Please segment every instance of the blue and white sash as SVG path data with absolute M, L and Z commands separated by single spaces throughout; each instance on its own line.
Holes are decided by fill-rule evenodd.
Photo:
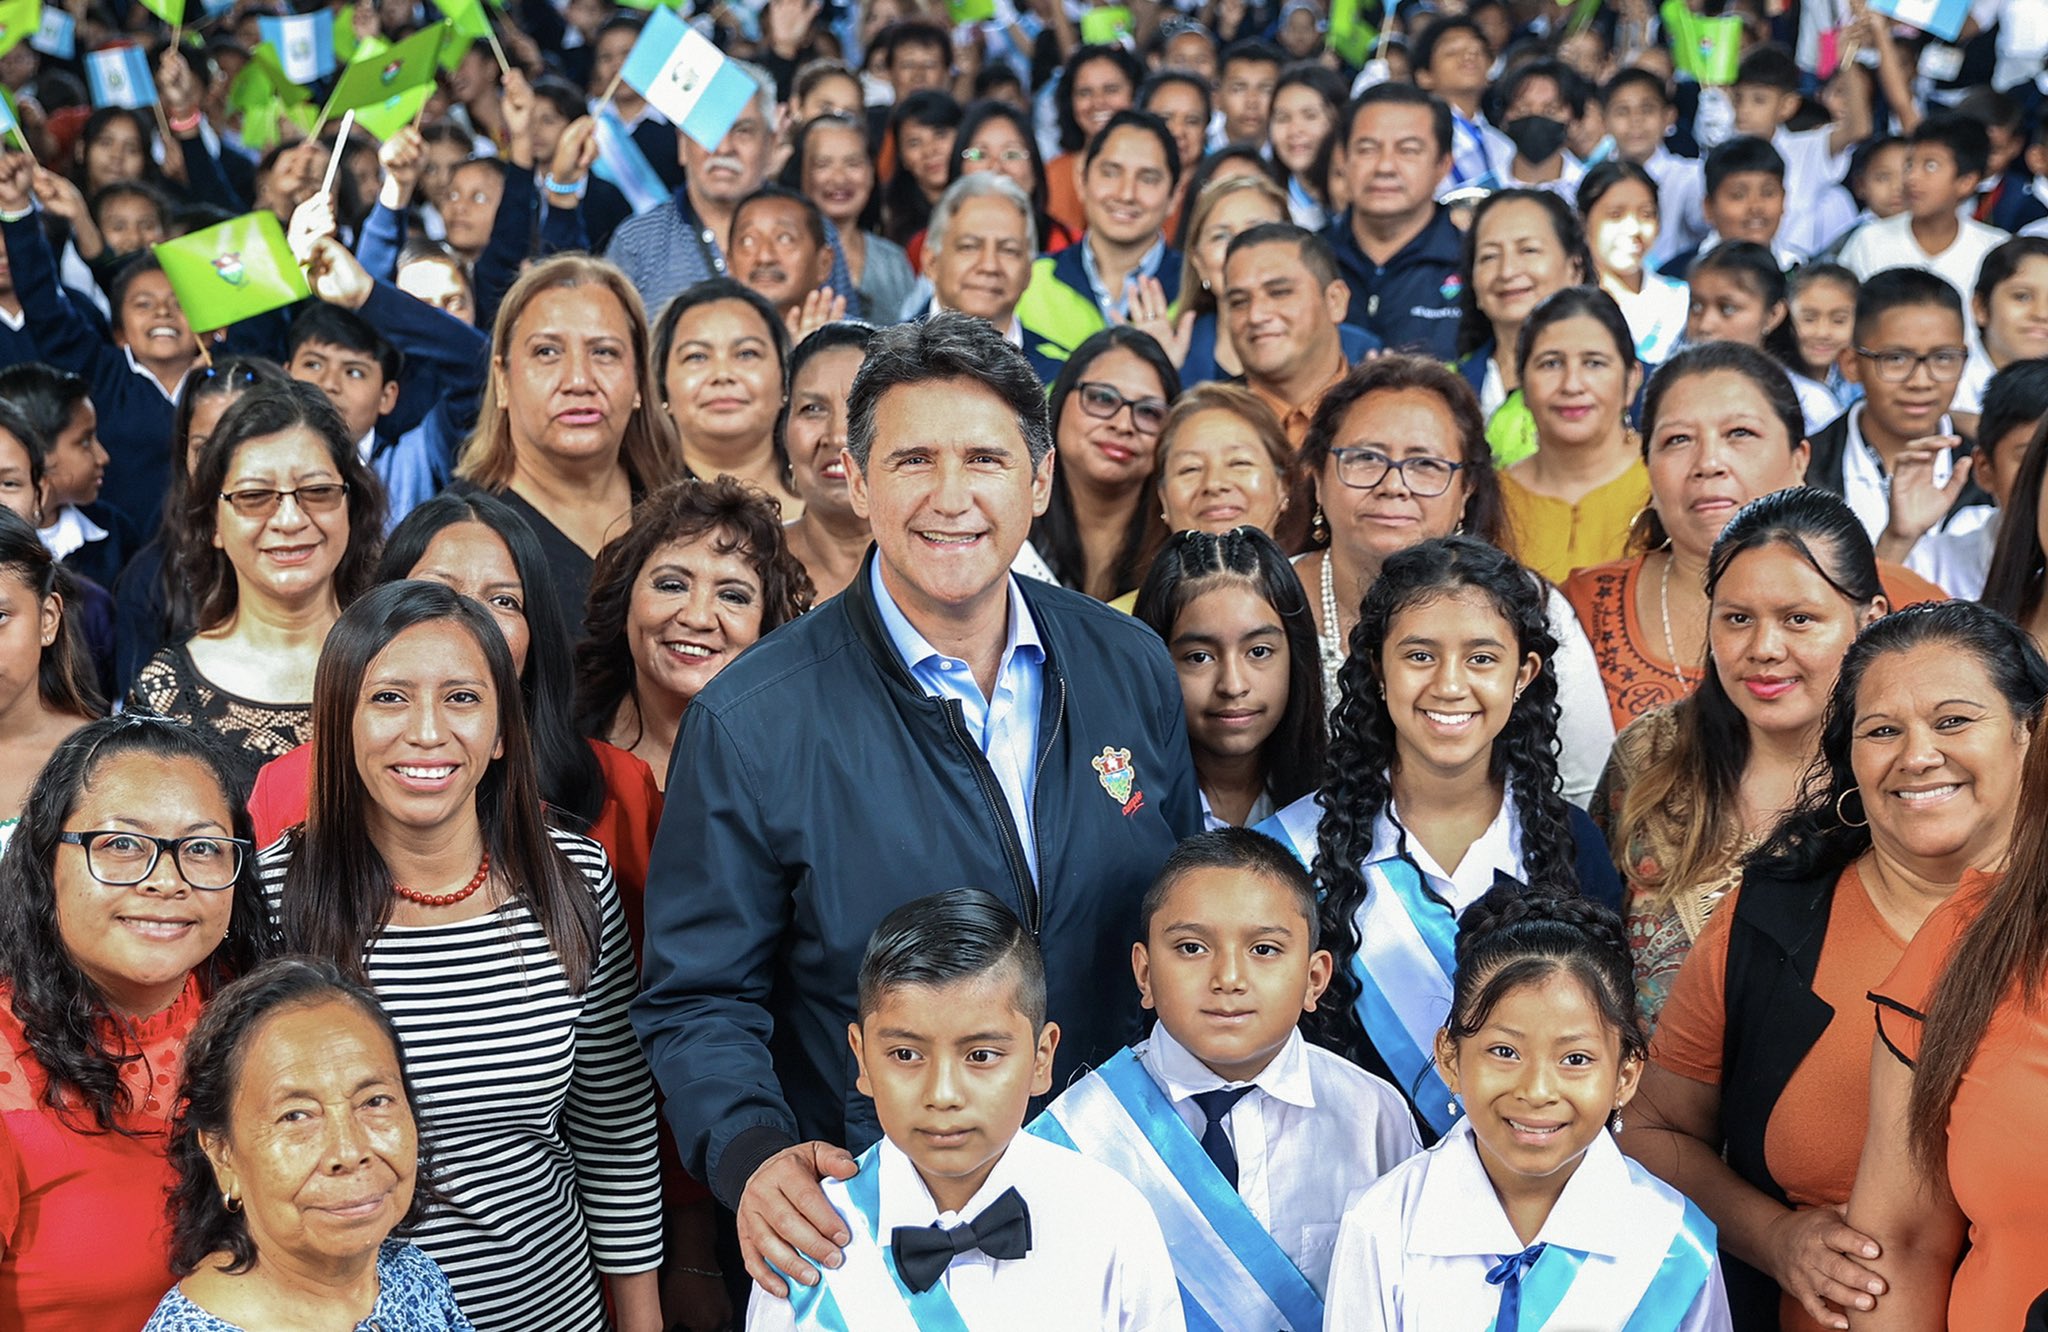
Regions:
M 1593 1257 L 1555 1244 L 1547 1245 L 1520 1280 L 1519 1316 L 1514 1327 L 1491 1326 L 1491 1332 L 1547 1332 L 1596 1327 L 1620 1327 L 1623 1332 L 1676 1332 L 1713 1273 L 1716 1244 L 1715 1226 L 1689 1201 L 1675 1195 L 1656 1199 L 1664 1205 L 1657 1216 L 1642 1218 L 1647 1233 L 1671 1236 L 1660 1256 L 1649 1247 L 1637 1258 L 1618 1260 Z M 1619 1317 L 1622 1310 L 1630 1311 L 1625 1321 Z
M 1459 1118 L 1433 1060 L 1435 1035 L 1444 1024 L 1451 1008 L 1457 922 L 1449 907 L 1428 895 L 1420 870 L 1404 855 L 1361 866 L 1367 891 L 1357 919 L 1361 943 L 1352 965 L 1362 989 L 1354 1009 L 1366 1034 L 1386 1064 L 1396 1085 L 1439 1136 Z M 1305 866 L 1314 867 L 1321 810 L 1312 800 L 1297 801 L 1258 829 L 1281 836 Z
M 1160 1222 L 1174 1264 L 1189 1332 L 1316 1332 L 1323 1324 L 1323 1300 L 1222 1175 L 1130 1048 L 1066 1090 L 1026 1131 L 1081 1153 L 1122 1175 L 1142 1192 Z
M 599 152 L 592 171 L 619 189 L 636 215 L 657 207 L 668 200 L 672 193 L 666 186 L 614 109 L 606 105 L 595 114 L 594 130 Z
M 821 1184 L 827 1197 L 846 1220 L 851 1239 L 843 1250 L 844 1260 L 838 1269 L 821 1269 L 822 1281 L 810 1288 L 788 1280 L 795 1326 L 830 1332 L 972 1332 L 941 1281 L 922 1292 L 912 1292 L 899 1276 L 891 1246 L 880 1234 L 879 1142 L 858 1159 L 858 1174 L 849 1181 L 826 1179 Z

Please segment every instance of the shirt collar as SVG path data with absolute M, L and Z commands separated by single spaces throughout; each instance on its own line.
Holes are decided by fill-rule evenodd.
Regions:
M 958 1213 L 941 1212 L 925 1182 L 909 1156 L 885 1136 L 879 1147 L 879 1240 L 886 1245 L 895 1227 L 928 1227 L 939 1223 L 949 1229 L 975 1217 L 1010 1187 L 1024 1191 L 1017 1177 L 1022 1169 L 1013 1163 L 1011 1151 L 1007 1147 L 975 1194 Z
M 1286 1042 L 1257 1075 L 1247 1081 L 1233 1082 L 1218 1075 L 1174 1038 L 1163 1022 L 1155 1022 L 1149 1042 L 1168 1099 L 1178 1103 L 1200 1093 L 1224 1087 L 1255 1086 L 1278 1101 L 1312 1110 L 1316 1105 L 1303 1038 L 1298 1028 L 1291 1031 Z
M 1469 1119 L 1461 1118 L 1433 1151 L 1407 1239 L 1408 1252 L 1440 1257 L 1503 1256 L 1521 1252 L 1526 1247 L 1515 1234 L 1482 1163 Z M 1534 1241 L 1581 1252 L 1621 1258 L 1640 1249 L 1667 1247 L 1670 1238 L 1629 1224 L 1628 1216 L 1617 1209 L 1617 1200 L 1629 1198 L 1638 1187 L 1611 1136 L 1602 1130 L 1583 1156 Z M 1493 1207 L 1474 1206 L 1480 1197 L 1494 1202 Z
M 1013 347 L 1023 348 L 1023 332 L 1021 321 L 1013 311 L 1008 327 L 1002 334 Z M 925 313 L 927 318 L 946 312 L 946 308 L 941 302 L 935 291 Z
M 131 370 L 157 389 L 167 401 L 175 403 L 174 387 L 166 388 L 160 379 L 153 372 L 142 366 L 136 358 L 130 346 L 124 345 L 122 351 Z
M 4 308 L 0 308 L 0 325 L 14 332 L 20 332 L 25 326 L 27 312 L 25 308 L 15 315 L 8 314 Z
M 1466 867 L 1483 864 L 1489 868 L 1483 882 L 1472 882 L 1471 900 L 1475 901 L 1492 885 L 1494 869 L 1522 878 L 1522 833 L 1514 813 L 1514 789 L 1512 781 L 1504 784 L 1500 809 L 1487 827 L 1469 847 L 1456 874 L 1443 870 L 1420 842 L 1408 834 L 1391 797 L 1375 818 L 1373 844 L 1367 863 L 1393 859 L 1405 854 L 1417 868 L 1430 877 L 1457 884 L 1459 878 L 1474 879 Z M 1452 905 L 1461 910 L 1470 902 L 1457 902 Z
M 65 505 L 60 507 L 52 524 L 40 530 L 39 534 L 45 547 L 57 559 L 64 559 L 90 542 L 105 539 L 109 534 L 74 505 Z
M 1081 252 L 1081 262 L 1095 299 L 1106 315 L 1113 313 L 1121 315 L 1128 305 L 1125 292 L 1108 293 L 1104 289 L 1100 272 L 1088 238 L 1085 234 L 1077 244 Z M 1165 256 L 1166 244 L 1163 234 L 1150 247 L 1126 279 L 1127 283 L 1140 277 L 1156 276 Z
M 870 578 L 878 612 L 893 646 L 912 673 L 928 662 L 946 658 L 914 626 L 893 599 L 882 576 L 881 562 L 878 557 L 873 563 Z M 1042 663 L 1045 657 L 1041 638 L 1014 575 L 1007 575 L 1008 625 L 998 676 L 1020 651 Z

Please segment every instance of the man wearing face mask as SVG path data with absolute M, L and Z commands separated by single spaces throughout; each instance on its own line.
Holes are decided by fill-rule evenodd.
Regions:
M 1503 85 L 1503 115 L 1498 133 L 1512 149 L 1511 159 L 1481 183 L 1491 189 L 1534 188 L 1556 193 L 1573 202 L 1585 166 L 1565 146 L 1573 124 L 1584 116 L 1588 92 L 1579 76 L 1561 62 L 1542 60 L 1523 65 L 1508 76 Z M 1495 162 L 1508 155 L 1497 154 Z

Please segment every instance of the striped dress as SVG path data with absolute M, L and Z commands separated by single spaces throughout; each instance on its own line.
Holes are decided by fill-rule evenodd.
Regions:
M 658 1267 L 663 1250 L 654 1086 L 626 1015 L 637 982 L 625 922 L 606 853 L 593 840 L 557 830 L 553 839 L 589 885 L 600 907 L 601 949 L 585 993 L 574 994 L 541 926 L 518 900 L 478 918 L 444 926 L 389 926 L 370 942 L 364 958 L 368 977 L 401 1033 L 434 1183 L 447 1199 L 409 1238 L 440 1265 L 477 1332 L 607 1332 L 600 1274 L 630 1274 Z M 275 918 L 293 845 L 289 836 L 266 850 L 259 863 L 266 899 Z

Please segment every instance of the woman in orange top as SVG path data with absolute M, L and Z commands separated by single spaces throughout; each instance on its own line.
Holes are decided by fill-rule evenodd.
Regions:
M 1045 164 L 1047 196 L 1045 207 L 1050 216 L 1078 237 L 1086 227 L 1080 191 L 1081 151 L 1117 111 L 1132 107 L 1145 70 L 1136 57 L 1120 46 L 1090 45 L 1078 48 L 1066 62 L 1054 94 L 1058 122 L 1060 154 Z M 1193 164 L 1183 164 L 1184 172 Z
M 1686 697 L 1702 679 L 1707 637 L 1706 567 L 1709 552 L 1721 529 L 1745 503 L 1804 481 L 1809 454 L 1799 402 L 1782 367 L 1755 348 L 1720 341 L 1688 348 L 1665 363 L 1652 377 L 1644 400 L 1641 433 L 1652 498 L 1633 542 L 1641 554 L 1577 571 L 1561 586 L 1593 645 L 1617 730 L 1650 709 Z M 1897 565 L 1879 562 L 1886 600 L 1894 608 L 1945 597 L 1935 585 Z
M 204 1002 L 225 982 L 262 961 L 271 935 L 254 870 L 255 857 L 235 775 L 194 731 L 164 718 L 128 716 L 89 723 L 60 743 L 34 784 L 14 846 L 0 866 L 0 1326 L 18 1332 L 141 1327 L 172 1280 L 164 1198 L 174 1178 L 166 1154 L 184 1047 Z
M 1871 1265 L 1888 1286 L 1875 1311 L 1854 1320 L 1859 1329 L 2019 1328 L 2048 1281 L 2048 1219 L 2040 1205 L 2048 1178 L 2030 1132 L 2039 1128 L 2048 1056 L 2048 1020 L 2036 999 L 2048 938 L 2048 823 L 2035 816 L 2016 827 L 2004 876 L 1970 875 L 1954 899 L 1935 911 L 1893 971 L 1874 991 L 1881 1046 L 1872 1052 L 1869 1128 L 1849 1210 L 1851 1222 L 1881 1244 L 1881 1258 Z M 2048 746 L 2030 750 L 2019 792 L 2021 809 L 2048 809 Z
M 378 583 L 410 578 L 443 583 L 483 604 L 503 630 L 522 683 L 543 798 L 553 812 L 601 843 L 610 857 L 630 923 L 637 925 L 652 839 L 662 800 L 649 766 L 629 753 L 577 734 L 569 709 L 572 686 L 569 629 L 561 623 L 550 570 L 529 524 L 501 500 L 481 491 L 441 495 L 415 508 L 391 534 L 375 574 Z M 311 746 L 304 744 L 266 765 L 259 774 L 249 804 L 259 845 L 265 846 L 305 818 L 312 765 Z
M 1622 1141 L 1624 1150 L 1693 1200 L 1717 1223 L 1735 1328 L 1847 1328 L 1846 1311 L 1868 1311 L 1882 1290 L 1870 1237 L 1843 1221 L 1861 1144 L 1875 1022 L 1864 996 L 1891 972 L 1921 924 L 1970 871 L 2001 862 L 2012 830 L 2029 723 L 2048 694 L 2048 663 L 2012 623 L 1972 603 L 1950 602 L 1890 614 L 1865 630 L 1844 658 L 1821 738 L 1822 775 L 1748 863 L 1742 887 L 1716 915 L 1681 970 L 1662 1017 Z

